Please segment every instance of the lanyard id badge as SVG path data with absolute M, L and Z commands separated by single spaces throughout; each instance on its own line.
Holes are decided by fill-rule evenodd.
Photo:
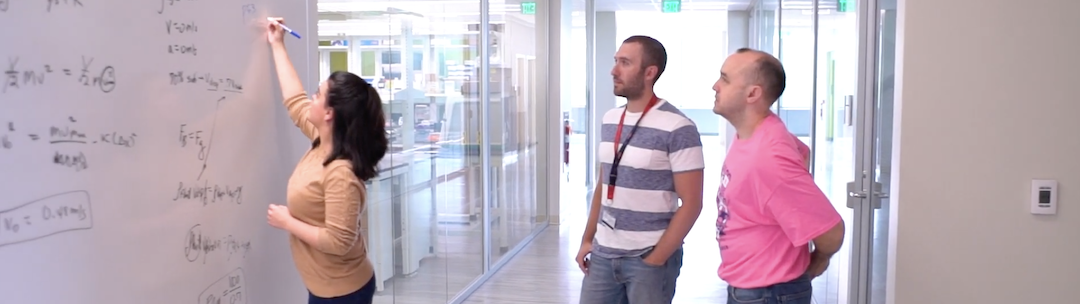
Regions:
M 613 204 L 615 190 L 619 165 L 621 161 L 626 148 L 630 142 L 637 130 L 639 125 L 651 108 L 655 106 L 659 101 L 658 97 L 654 95 L 651 99 L 631 130 L 625 142 L 620 146 L 622 132 L 627 109 L 625 108 L 620 118 L 613 143 L 614 155 L 609 174 L 609 179 L 606 198 L 608 205 Z
M 601 219 L 600 223 L 610 229 L 614 230 L 616 226 L 616 219 L 611 213 L 606 210 L 602 210 L 601 213 Z

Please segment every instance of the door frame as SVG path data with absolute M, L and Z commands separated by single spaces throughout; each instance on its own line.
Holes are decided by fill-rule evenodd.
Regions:
M 876 174 L 879 160 L 876 156 L 877 124 L 878 87 L 879 43 L 880 26 L 878 8 L 878 0 L 857 0 L 856 5 L 859 35 L 858 70 L 856 89 L 855 112 L 855 142 L 854 167 L 855 179 L 848 184 L 848 205 L 854 210 L 852 235 L 851 273 L 849 283 L 849 303 L 870 304 L 872 299 L 873 247 L 874 225 L 875 211 L 881 208 L 881 200 L 889 195 L 881 192 L 882 185 L 877 182 Z

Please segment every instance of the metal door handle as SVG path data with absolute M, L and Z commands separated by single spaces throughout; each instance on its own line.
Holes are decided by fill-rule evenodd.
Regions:
M 853 120 L 854 108 L 853 110 L 854 96 L 852 95 L 844 95 L 844 107 L 845 115 L 844 119 L 846 126 L 853 126 Z
M 847 205 L 849 208 L 853 208 L 859 203 L 861 199 L 870 198 L 870 192 L 864 189 L 860 190 L 855 188 L 855 181 L 847 183 Z M 875 182 L 873 186 L 874 189 L 872 193 L 878 198 L 870 201 L 871 208 L 876 209 L 881 209 L 881 200 L 889 197 L 888 193 L 882 192 L 882 184 Z

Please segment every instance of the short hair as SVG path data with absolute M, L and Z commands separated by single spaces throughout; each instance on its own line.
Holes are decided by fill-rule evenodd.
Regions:
M 642 46 L 643 53 L 642 68 L 646 68 L 649 66 L 657 66 L 657 71 L 656 77 L 653 81 L 654 84 L 658 80 L 665 70 L 667 61 L 667 55 L 665 47 L 657 40 L 651 37 L 642 35 L 636 35 L 628 38 L 623 41 L 624 44 L 629 43 L 636 43 Z
M 765 99 L 770 100 L 770 105 L 777 100 L 784 92 L 786 85 L 786 74 L 782 63 L 775 57 L 769 53 L 749 48 L 739 48 L 736 53 L 755 53 L 760 56 L 755 60 L 751 76 L 752 80 L 758 83 L 765 89 L 763 91 Z

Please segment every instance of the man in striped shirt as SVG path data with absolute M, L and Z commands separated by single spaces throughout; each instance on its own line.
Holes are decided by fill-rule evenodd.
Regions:
M 580 298 L 582 304 L 650 304 L 671 303 L 675 291 L 675 284 L 682 265 L 682 241 L 699 216 L 702 206 L 704 164 L 701 139 L 695 124 L 674 106 L 653 94 L 653 85 L 665 69 L 667 56 L 662 44 L 650 37 L 634 36 L 625 40 L 615 56 L 615 65 L 612 70 L 616 95 L 627 98 L 627 106 L 608 111 L 604 116 L 598 156 L 602 166 L 577 261 L 585 275 Z

